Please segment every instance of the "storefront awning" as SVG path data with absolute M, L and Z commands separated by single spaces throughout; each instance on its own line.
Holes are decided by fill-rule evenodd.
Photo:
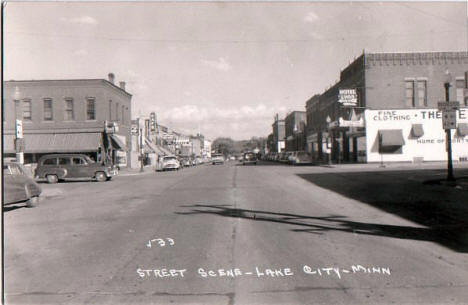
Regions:
M 468 123 L 459 123 L 457 128 L 457 132 L 459 136 L 467 136 L 468 134 Z
M 412 127 L 411 132 L 413 137 L 420 137 L 424 135 L 423 125 L 421 124 L 413 124 Z
M 126 144 L 119 138 L 120 137 L 114 134 L 109 135 L 111 136 L 112 145 L 115 149 L 120 150 L 126 150 Z
M 161 149 L 160 146 L 157 145 L 153 143 L 147 139 L 145 139 L 145 146 L 144 148 L 146 153 L 155 153 L 158 155 L 166 155 L 167 153 L 163 152 L 165 151 Z
M 380 144 L 382 146 L 401 146 L 405 144 L 401 129 L 396 129 L 398 130 L 379 130 L 379 134 Z
M 24 134 L 24 141 L 25 153 L 54 153 L 52 152 L 61 153 L 84 152 L 96 152 L 101 145 L 101 133 L 61 133 L 57 134 Z M 14 153 L 15 149 L 14 145 L 15 135 L 4 135 L 3 139 L 4 141 L 4 153 Z

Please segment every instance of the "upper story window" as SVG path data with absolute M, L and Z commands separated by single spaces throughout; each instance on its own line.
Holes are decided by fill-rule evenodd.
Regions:
M 405 80 L 405 92 L 406 106 L 413 107 L 415 107 L 414 85 L 414 80 Z
M 87 98 L 86 109 L 86 115 L 87 120 L 96 120 L 96 115 L 95 102 L 95 98 Z
M 417 83 L 417 94 L 418 102 L 417 106 L 419 107 L 423 106 L 427 107 L 427 81 L 425 80 L 418 80 Z
M 116 121 L 119 122 L 119 103 L 116 103 L 115 111 L 116 115 Z
M 124 113 L 125 109 L 124 105 L 122 105 L 122 122 L 121 122 L 123 126 L 125 123 L 125 111 Z
M 109 112 L 109 116 L 108 118 L 110 122 L 112 119 L 112 100 L 109 100 L 109 110 L 108 108 Z
M 468 97 L 465 97 L 465 83 L 464 79 L 457 79 L 456 82 L 456 100 L 459 101 L 460 105 L 468 106 Z
M 66 121 L 70 121 L 74 120 L 74 102 L 72 98 L 66 98 L 65 101 L 65 106 L 64 120 Z
M 24 99 L 22 103 L 22 116 L 24 121 L 31 121 L 32 119 L 32 107 L 31 100 L 27 99 Z
M 43 119 L 46 121 L 52 121 L 53 119 L 53 103 L 52 99 L 48 98 L 45 98 L 43 101 Z

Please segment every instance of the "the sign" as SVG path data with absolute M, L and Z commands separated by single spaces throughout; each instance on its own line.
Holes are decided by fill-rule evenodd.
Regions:
M 342 127 L 364 127 L 364 121 L 362 118 L 358 120 L 344 120 L 344 119 L 340 117 L 339 120 L 339 126 Z
M 448 129 L 456 129 L 456 110 L 451 110 L 453 111 L 444 111 L 442 117 L 442 119 L 443 129 L 447 130 Z
M 151 112 L 150 115 L 150 129 L 151 131 L 155 131 L 156 129 L 156 116 L 155 112 Z
M 451 111 L 458 110 L 460 105 L 459 101 L 439 101 L 438 104 L 438 110 L 441 111 Z
M 24 140 L 23 138 L 16 138 L 15 141 L 15 152 L 18 153 L 24 152 L 25 149 Z
M 131 128 L 131 134 L 134 135 L 138 135 L 138 126 L 136 125 L 132 125 Z
M 22 120 L 18 120 L 17 118 L 16 123 L 16 138 L 23 138 L 23 124 Z
M 357 106 L 357 101 L 358 101 L 356 89 L 340 89 L 339 92 L 338 98 L 338 102 L 342 104 L 344 106 Z

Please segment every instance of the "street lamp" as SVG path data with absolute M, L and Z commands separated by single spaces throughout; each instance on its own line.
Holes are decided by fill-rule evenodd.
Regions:
M 446 134 L 447 152 L 447 181 L 455 181 L 454 175 L 453 172 L 452 157 L 451 136 L 451 131 L 450 127 L 445 129 Z M 447 68 L 445 75 L 444 85 L 445 91 L 445 97 L 447 105 L 449 105 L 450 96 L 449 91 L 451 84 L 452 78 L 451 74 Z
M 15 87 L 15 91 L 13 97 L 15 105 L 15 143 L 16 157 L 16 161 L 21 164 L 24 164 L 24 149 L 23 128 L 22 119 L 20 119 L 19 111 L 21 111 L 20 105 L 21 94 L 18 87 Z
M 330 140 L 330 145 L 332 140 L 331 137 L 331 120 L 330 116 L 327 116 L 326 120 L 327 126 L 328 135 L 327 144 L 328 159 L 328 163 L 331 167 L 332 162 L 331 157 L 331 144 L 328 148 L 329 144 L 328 140 Z

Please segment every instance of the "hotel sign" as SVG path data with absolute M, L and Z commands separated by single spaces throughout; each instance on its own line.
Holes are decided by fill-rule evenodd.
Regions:
M 357 93 L 356 89 L 340 89 L 339 92 L 338 98 L 338 102 L 342 104 L 344 106 L 353 106 L 351 107 L 357 106 L 358 99 L 357 98 Z

